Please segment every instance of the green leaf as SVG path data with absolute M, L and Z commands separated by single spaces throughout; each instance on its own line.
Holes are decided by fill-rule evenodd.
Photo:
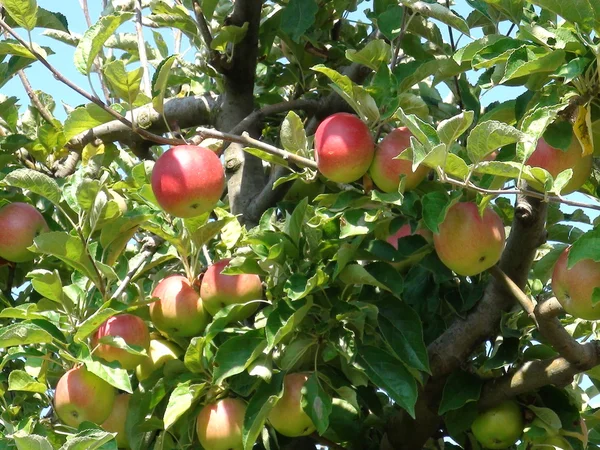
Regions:
M 362 346 L 357 353 L 359 363 L 363 368 L 368 378 L 377 386 L 381 389 L 399 406 L 408 412 L 411 417 L 415 418 L 415 406 L 418 394 L 416 381 L 412 375 L 400 361 L 386 351 L 374 346 Z
M 578 262 L 585 259 L 590 259 L 597 262 L 600 262 L 600 228 L 587 232 L 574 243 L 569 251 L 568 260 L 568 268 L 571 268 Z
M 463 18 L 455 14 L 449 9 L 437 3 L 430 3 L 418 0 L 400 0 L 400 3 L 410 7 L 414 12 L 426 17 L 436 19 L 445 24 L 463 33 L 468 36 L 470 36 L 470 30 L 469 26 Z
M 302 155 L 305 153 L 308 147 L 306 134 L 302 120 L 294 111 L 290 111 L 285 118 L 281 125 L 280 137 L 281 143 L 284 149 L 291 153 L 296 153 Z
M 423 210 L 423 219 L 426 225 L 432 232 L 437 233 L 439 232 L 439 226 L 445 218 L 448 209 L 460 195 L 454 192 L 451 198 L 444 192 L 435 191 L 427 194 L 422 198 Z
M 331 86 L 355 111 L 360 117 L 364 121 L 371 125 L 376 123 L 379 119 L 379 110 L 374 100 L 370 95 L 363 87 L 356 84 L 348 77 L 339 73 L 338 72 L 323 65 L 317 65 L 312 68 L 314 71 L 322 73 L 328 77 L 334 83 Z
M 3 183 L 10 186 L 26 189 L 34 193 L 44 197 L 53 203 L 57 205 L 60 203 L 61 197 L 61 191 L 58 185 L 53 179 L 46 175 L 35 170 L 24 168 L 10 172 L 2 181 Z
M 87 369 L 116 388 L 124 391 L 128 393 L 133 393 L 128 373 L 126 370 L 119 367 L 117 362 L 113 362 L 109 364 L 104 364 L 98 361 L 94 361 L 89 359 L 84 362 Z
M 506 65 L 503 77 L 500 81 L 501 84 L 509 80 L 516 78 L 530 75 L 534 73 L 545 72 L 552 72 L 559 68 L 564 62 L 566 53 L 562 50 L 555 50 L 549 53 L 536 47 L 530 47 L 526 46 L 518 49 L 513 52 L 506 61 Z
M 286 219 L 284 227 L 284 232 L 289 236 L 292 241 L 297 247 L 299 244 L 300 238 L 303 224 L 305 223 L 305 219 L 308 202 L 308 198 L 305 197 L 300 201 L 294 209 L 293 213 Z
M 485 69 L 490 68 L 498 64 L 506 61 L 515 50 L 525 45 L 524 41 L 508 38 L 498 40 L 486 46 L 475 53 L 472 58 L 472 65 L 473 69 Z
M 465 61 L 471 61 L 474 56 L 481 50 L 486 47 L 500 40 L 505 39 L 512 41 L 512 39 L 508 38 L 503 35 L 492 34 L 483 37 L 472 42 L 457 50 L 453 56 L 453 59 L 459 64 Z
M 8 380 L 8 391 L 19 391 L 39 393 L 45 393 L 49 388 L 43 383 L 39 382 L 34 378 L 30 375 L 24 371 L 20 370 L 13 370 L 9 373 Z
M 169 78 L 173 65 L 177 60 L 177 55 L 171 55 L 160 62 L 152 78 L 152 104 L 155 110 L 161 114 L 164 114 L 164 100 Z
M 439 409 L 439 414 L 442 415 L 449 411 L 455 410 L 461 408 L 467 403 L 477 401 L 480 396 L 483 380 L 475 375 L 462 371 L 458 371 L 451 374 L 445 385 Z
M 394 5 L 387 9 L 377 17 L 377 24 L 380 31 L 388 40 L 392 41 L 398 37 L 401 33 L 404 8 L 398 5 Z
M 263 150 L 251 147 L 245 147 L 244 151 L 257 157 L 264 161 L 285 167 L 289 168 L 289 164 L 287 160 L 281 157 L 267 152 Z
M 329 417 L 332 411 L 332 399 L 323 389 L 319 381 L 317 373 L 312 373 L 304 385 L 302 399 L 302 407 L 305 413 L 309 416 L 316 427 L 319 434 L 322 435 L 326 432 L 329 426 Z
M 60 450 L 110 450 L 114 442 L 113 440 L 116 434 L 107 432 L 100 429 L 92 429 L 94 428 L 81 431 L 73 436 L 69 436 L 66 443 L 62 446 Z M 111 443 L 108 445 L 104 444 Z
M 97 341 L 101 344 L 105 344 L 116 348 L 121 349 L 131 354 L 141 356 L 147 356 L 146 349 L 140 346 L 136 345 L 129 345 L 121 336 L 116 336 L 106 335 Z
M 89 336 L 103 323 L 110 318 L 119 313 L 120 312 L 110 308 L 106 308 L 104 309 L 100 309 L 95 312 L 89 317 L 85 321 L 78 325 L 77 330 L 74 336 L 74 342 L 81 342 Z
M 28 49 L 19 43 L 15 40 L 10 39 L 6 39 L 0 42 L 0 55 L 13 55 L 34 60 L 37 59 Z
M 315 289 L 327 283 L 329 277 L 321 268 L 317 268 L 314 275 L 309 278 L 302 274 L 296 273 L 286 280 L 284 284 L 284 290 L 285 292 L 291 300 L 296 301 L 308 295 Z
M 214 368 L 213 377 L 215 384 L 219 384 L 225 379 L 242 372 L 259 356 L 266 347 L 266 340 L 261 335 L 261 330 L 255 330 L 247 332 L 243 335 L 232 337 L 219 346 L 214 359 Z
M 288 4 L 284 8 L 281 19 L 281 30 L 292 38 L 294 42 L 299 43 L 302 36 L 315 22 L 316 15 L 319 8 L 315 0 L 290 0 Z
M 40 235 L 35 238 L 33 248 L 35 252 L 54 256 L 97 283 L 98 279 L 97 275 L 80 239 L 63 232 L 48 232 Z
M 166 430 L 170 429 L 182 415 L 186 413 L 198 399 L 201 393 L 204 391 L 205 383 L 197 384 L 191 384 L 188 380 L 187 382 L 180 384 L 174 389 L 169 398 L 167 406 L 163 417 L 165 431 Z
M 449 119 L 440 122 L 437 128 L 437 133 L 441 142 L 449 146 L 457 140 L 471 125 L 473 123 L 474 115 L 474 111 L 463 111 L 463 112 Z
M 68 141 L 75 136 L 81 133 L 108 122 L 115 120 L 114 117 L 105 111 L 97 105 L 91 103 L 71 111 L 64 124 L 64 138 Z
M 480 122 L 471 132 L 467 140 L 467 152 L 472 162 L 479 162 L 494 151 L 512 143 L 521 142 L 528 140 L 528 136 L 511 126 L 497 121 L 491 121 Z
M 488 359 L 485 362 L 481 367 L 485 370 L 491 370 L 500 368 L 513 363 L 516 361 L 519 355 L 519 339 L 512 337 L 505 337 L 504 339 L 493 355 Z
M 3 0 L 2 4 L 10 16 L 18 25 L 30 31 L 36 27 L 38 6 L 36 0 Z
M 53 450 L 53 447 L 46 437 L 28 433 L 26 430 L 20 430 L 12 436 L 16 444 L 17 450 Z
M 249 23 L 245 22 L 242 27 L 236 26 L 234 25 L 224 26 L 219 29 L 219 33 L 215 36 L 211 43 L 211 49 L 216 50 L 222 52 L 226 52 L 228 44 L 237 44 L 243 40 L 248 30 Z
M 283 394 L 283 387 L 284 371 L 273 374 L 270 384 L 263 380 L 250 400 L 247 406 L 244 419 L 243 432 L 243 440 L 244 450 L 250 450 L 253 446 L 262 430 L 269 414 L 272 409 Z
M 409 367 L 430 373 L 428 354 L 424 341 L 421 320 L 418 314 L 409 306 L 401 301 L 390 301 L 378 305 L 379 309 L 378 323 L 383 336 L 386 341 L 396 356 Z
M 539 6 L 561 16 L 568 21 L 579 26 L 585 31 L 590 31 L 594 29 L 600 29 L 600 5 L 594 0 L 570 0 L 568 3 L 561 0 L 531 0 L 532 4 Z
M 562 423 L 558 414 L 549 408 L 543 407 L 539 407 L 532 405 L 527 405 L 527 408 L 534 412 L 535 415 L 550 428 L 554 430 L 559 431 L 562 427 Z
M 116 95 L 123 100 L 131 104 L 137 97 L 139 93 L 143 72 L 142 66 L 130 72 L 125 69 L 125 64 L 122 60 L 118 59 L 104 65 L 102 71 L 109 86 Z
M 62 284 L 58 270 L 51 271 L 43 269 L 39 269 L 31 271 L 26 276 L 31 279 L 32 285 L 35 290 L 44 297 L 61 304 L 66 300 L 68 303 L 68 299 L 63 295 Z
M 131 19 L 135 15 L 130 12 L 121 12 L 121 13 L 102 16 L 96 24 L 87 29 L 76 48 L 74 58 L 75 66 L 83 75 L 89 75 L 90 71 L 95 59 L 101 50 L 106 40 L 113 35 L 117 28 L 125 22 Z
M 51 343 L 53 339 L 52 335 L 50 333 L 39 326 L 32 323 L 21 322 L 3 327 L 0 330 L 0 348 L 5 348 L 13 346 L 17 346 L 33 344 L 42 344 Z
M 378 287 L 387 291 L 391 291 L 388 287 L 367 271 L 366 268 L 359 264 L 349 264 L 339 273 L 339 279 L 344 283 L 350 285 L 369 285 Z
M 391 46 L 383 40 L 379 39 L 374 39 L 376 40 L 369 41 L 367 45 L 359 51 L 352 49 L 346 50 L 346 58 L 353 62 L 358 63 L 370 68 L 376 72 L 382 64 L 390 60 L 391 56 Z
M 296 330 L 312 306 L 312 299 L 308 299 L 304 298 L 293 302 L 288 302 L 284 299 L 280 299 L 275 307 L 268 316 L 265 331 L 267 341 L 269 350 L 275 346 L 287 335 L 291 332 Z

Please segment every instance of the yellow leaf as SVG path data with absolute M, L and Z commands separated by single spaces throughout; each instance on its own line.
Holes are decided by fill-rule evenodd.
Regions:
M 578 113 L 573 128 L 574 132 L 582 147 L 582 154 L 585 156 L 593 154 L 594 150 L 593 136 L 591 130 L 592 130 L 591 115 L 591 109 L 587 106 L 579 106 Z

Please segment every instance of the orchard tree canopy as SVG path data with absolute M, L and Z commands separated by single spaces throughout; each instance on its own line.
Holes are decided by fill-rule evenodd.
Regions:
M 600 2 L 596 0 L 142 0 L 64 1 L 0 0 L 0 443 L 0 449 L 193 449 L 216 450 L 283 449 L 580 449 L 600 447 L 600 343 L 596 339 L 600 312 Z

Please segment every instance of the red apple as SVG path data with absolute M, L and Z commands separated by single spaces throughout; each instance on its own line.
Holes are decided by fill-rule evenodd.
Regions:
M 209 321 L 205 306 L 198 293 L 192 286 L 190 282 L 186 277 L 179 275 L 171 275 L 158 283 L 151 296 L 161 299 L 149 304 L 151 319 L 156 328 L 162 332 L 175 337 L 189 337 L 199 335 L 206 327 Z
M 244 418 L 246 410 L 246 405 L 241 399 L 235 398 L 224 398 L 214 403 L 206 405 L 200 412 L 197 418 L 196 428 L 199 440 L 205 450 L 243 450 L 242 434 Z
M 89 421 L 99 424 L 103 423 L 110 415 L 115 401 L 116 391 L 110 384 L 87 370 L 84 365 L 67 371 L 58 381 L 54 396 L 54 404 L 55 410 L 60 419 L 67 425 L 76 428 L 84 421 Z
M 384 192 L 397 192 L 400 182 L 400 177 L 405 175 L 405 191 L 413 189 L 420 184 L 422 180 L 426 177 L 430 169 L 423 165 L 419 166 L 416 171 L 412 171 L 412 162 L 407 160 L 394 159 L 410 147 L 410 142 L 411 132 L 405 127 L 395 129 L 384 138 L 379 144 L 376 149 L 374 158 L 369 170 L 370 175 L 377 187 Z
M 368 170 L 374 155 L 374 143 L 369 129 L 358 117 L 347 113 L 338 113 L 328 117 L 318 126 L 315 136 L 315 157 L 319 172 L 329 180 L 341 183 L 349 183 L 360 179 Z
M 422 236 L 430 244 L 433 240 L 433 235 L 429 229 L 419 227 L 414 233 L 412 233 L 410 224 L 405 224 L 399 228 L 396 232 L 388 236 L 389 237 L 385 240 L 397 250 L 398 248 L 398 240 L 402 238 L 416 234 Z M 411 255 L 401 262 L 390 263 L 399 270 L 404 270 L 418 263 L 429 251 L 428 246 L 425 247 Z
M 131 394 L 123 393 L 116 396 L 113 407 L 109 417 L 100 425 L 106 432 L 117 433 L 116 440 L 118 448 L 130 449 L 126 435 L 125 428 Z
M 302 390 L 310 375 L 300 373 L 287 374 L 284 378 L 284 388 L 282 396 L 270 412 L 268 418 L 269 421 L 275 430 L 284 436 L 293 437 L 305 436 L 314 432 L 316 428 L 310 418 L 302 408 Z
M 26 249 L 33 244 L 34 238 L 41 233 L 48 231 L 48 227 L 44 218 L 36 208 L 29 204 L 25 203 L 16 202 L 7 205 L 0 209 L 0 252 L 0 257 L 9 261 L 19 263 L 34 260 L 35 254 Z
M 535 150 L 526 163 L 533 167 L 540 167 L 546 170 L 554 177 L 564 170 L 573 169 L 573 176 L 562 192 L 562 194 L 567 194 L 577 190 L 582 186 L 589 177 L 591 173 L 593 160 L 592 155 L 582 156 L 582 148 L 577 138 L 573 135 L 571 144 L 567 151 L 563 151 L 550 146 L 543 138 L 539 139 Z
M 482 217 L 479 213 L 477 204 L 468 202 L 457 203 L 450 207 L 444 220 L 439 226 L 439 233 L 434 233 L 433 239 L 436 251 L 441 261 L 449 268 L 461 276 L 472 276 L 480 273 L 495 265 L 499 260 L 505 245 L 505 232 L 502 220 L 492 209 L 486 208 Z
M 600 319 L 600 306 L 592 302 L 593 293 L 595 288 L 600 288 L 600 262 L 596 262 L 591 259 L 586 259 L 578 261 L 571 269 L 567 269 L 568 255 L 571 247 L 568 247 L 560 256 L 555 265 L 552 278 L 552 286 L 554 293 L 566 312 L 577 318 L 592 320 L 596 320 Z
M 255 274 L 225 275 L 221 273 L 229 263 L 230 259 L 225 259 L 211 265 L 204 274 L 201 285 L 200 294 L 206 309 L 213 317 L 218 311 L 227 306 L 233 304 L 245 303 L 252 300 L 257 300 L 262 298 L 262 284 L 259 276 Z M 244 307 L 236 314 L 232 317 L 232 321 L 244 320 L 253 314 L 258 309 L 258 303 L 254 303 Z
M 182 355 L 182 350 L 174 344 L 166 340 L 152 339 L 149 346 L 148 355 L 136 368 L 136 375 L 139 381 L 146 379 L 155 371 L 160 369 L 169 361 L 178 359 Z
M 98 356 L 109 362 L 118 361 L 123 369 L 129 370 L 133 369 L 144 360 L 144 356 L 131 354 L 125 350 L 106 344 L 97 344 L 100 339 L 107 336 L 120 337 L 129 345 L 133 345 L 141 347 L 148 351 L 150 342 L 149 330 L 144 321 L 139 317 L 129 314 L 121 314 L 108 319 L 97 329 L 92 338 L 91 344 L 92 348 L 96 348 L 95 353 Z
M 223 194 L 225 183 L 224 169 L 218 156 L 208 148 L 190 145 L 180 145 L 172 148 L 159 157 L 154 166 L 151 181 L 153 192 L 160 206 L 168 213 L 177 217 L 187 218 L 201 215 L 212 210 Z

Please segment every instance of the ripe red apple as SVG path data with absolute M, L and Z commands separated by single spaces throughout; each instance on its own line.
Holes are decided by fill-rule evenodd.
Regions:
M 348 183 L 358 180 L 367 172 L 374 156 L 374 143 L 369 128 L 357 116 L 346 113 L 338 113 L 328 117 L 318 126 L 315 136 L 315 157 L 319 171 L 329 180 L 341 183 Z
M 224 398 L 214 403 L 206 405 L 200 412 L 197 418 L 196 427 L 199 440 L 205 450 L 243 450 L 242 432 L 245 413 L 246 411 L 246 405 L 241 399 L 235 398 Z
M 1 257 L 9 261 L 19 263 L 34 260 L 35 254 L 26 249 L 33 244 L 34 238 L 41 233 L 48 231 L 48 227 L 44 218 L 36 208 L 29 204 L 25 203 L 16 202 L 7 205 L 0 209 L 0 254 Z
M 568 169 L 573 169 L 573 176 L 562 192 L 562 194 L 568 194 L 580 188 L 590 176 L 592 168 L 593 159 L 592 155 L 582 157 L 582 148 L 577 138 L 573 135 L 571 144 L 566 152 L 550 146 L 543 138 L 539 139 L 535 150 L 526 163 L 533 167 L 540 167 L 547 170 L 554 178 L 561 172 Z
M 477 440 L 484 448 L 491 449 L 506 449 L 515 443 L 522 435 L 524 426 L 524 422 L 520 408 L 516 402 L 512 401 L 507 401 L 497 406 L 486 411 L 477 416 L 471 427 L 473 434 Z
M 566 312 L 577 318 L 592 320 L 596 320 L 600 319 L 600 306 L 592 302 L 593 293 L 595 288 L 600 288 L 600 262 L 596 262 L 591 259 L 586 259 L 578 261 L 571 269 L 567 269 L 568 255 L 571 247 L 568 247 L 560 256 L 555 265 L 552 278 L 552 288 L 554 293 Z
M 99 424 L 103 423 L 110 415 L 115 401 L 116 391 L 110 384 L 87 370 L 84 365 L 67 371 L 59 380 L 56 387 L 54 398 L 54 404 L 55 410 L 60 419 L 67 425 L 76 428 L 84 421 L 89 421 Z
M 162 332 L 175 337 L 189 337 L 199 335 L 206 327 L 210 319 L 205 310 L 205 306 L 198 293 L 192 286 L 190 282 L 186 277 L 179 275 L 171 275 L 158 283 L 151 296 L 161 299 L 149 304 L 151 319 L 156 328 Z
M 97 329 L 92 338 L 91 344 L 92 348 L 96 348 L 95 353 L 98 356 L 109 362 L 118 361 L 123 369 L 129 370 L 133 369 L 144 360 L 144 356 L 131 354 L 125 350 L 106 344 L 98 344 L 99 340 L 106 336 L 120 337 L 124 339 L 127 344 L 142 347 L 147 351 L 150 343 L 149 331 L 144 321 L 139 317 L 129 314 L 119 314 L 108 319 Z
M 422 180 L 426 177 L 430 169 L 423 165 L 419 166 L 416 171 L 412 171 L 412 162 L 407 160 L 394 159 L 410 147 L 410 142 L 411 132 L 405 127 L 401 127 L 395 129 L 384 138 L 378 145 L 376 149 L 374 158 L 369 170 L 370 175 L 377 187 L 384 192 L 397 192 L 400 182 L 400 177 L 405 175 L 405 191 L 413 189 L 420 184 Z
M 123 393 L 116 396 L 112 410 L 109 416 L 101 425 L 101 426 L 106 432 L 117 433 L 116 440 L 118 448 L 130 449 L 126 435 L 125 428 L 131 394 Z
M 461 276 L 472 276 L 480 273 L 496 264 L 499 260 L 505 244 L 505 235 L 504 226 L 500 217 L 491 208 L 486 208 L 482 217 L 479 213 L 477 204 L 469 202 L 457 203 L 450 207 L 444 220 L 439 226 L 439 233 L 434 233 L 433 239 L 436 251 L 441 261 L 449 268 Z
M 161 369 L 168 361 L 177 359 L 182 355 L 182 350 L 174 344 L 168 341 L 160 339 L 152 339 L 149 346 L 148 355 L 136 368 L 136 375 L 139 381 L 146 379 L 155 371 Z
M 284 378 L 284 386 L 283 395 L 270 412 L 268 418 L 269 421 L 275 430 L 284 436 L 293 437 L 305 436 L 314 432 L 316 428 L 310 418 L 304 411 L 301 404 L 302 394 L 302 390 L 310 375 L 302 373 L 287 374 Z
M 262 284 L 259 276 L 255 274 L 225 275 L 221 273 L 229 263 L 230 259 L 225 259 L 211 265 L 204 274 L 201 285 L 200 294 L 206 309 L 213 316 L 221 309 L 229 305 L 234 304 L 245 303 L 252 300 L 257 300 L 262 298 Z M 253 303 L 242 308 L 232 319 L 232 321 L 238 321 L 246 319 L 254 313 L 258 307 L 258 303 Z
M 414 233 L 412 233 L 410 224 L 405 224 L 399 228 L 396 232 L 389 235 L 386 241 L 390 244 L 397 250 L 398 248 L 398 240 L 402 238 L 416 234 L 422 236 L 427 242 L 431 243 L 433 240 L 433 235 L 429 229 L 419 227 Z M 404 270 L 418 263 L 429 251 L 428 247 L 423 247 L 422 249 L 400 262 L 390 263 L 399 270 Z
M 159 157 L 154 166 L 151 179 L 152 189 L 160 206 L 168 213 L 174 216 L 185 218 L 198 216 L 212 210 L 222 195 L 225 187 L 225 180 L 224 169 L 218 156 L 208 148 L 190 145 L 180 145 L 172 148 Z

